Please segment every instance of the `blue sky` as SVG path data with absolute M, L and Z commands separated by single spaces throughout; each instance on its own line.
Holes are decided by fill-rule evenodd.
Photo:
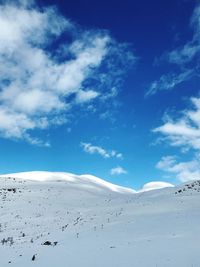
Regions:
M 6 173 L 36 170 L 63 171 L 81 174 L 89 173 L 118 184 L 139 188 L 145 183 L 156 180 L 170 182 L 175 184 L 200 177 L 200 98 L 199 94 L 200 54 L 200 4 L 196 1 L 173 0 L 175 1 L 136 1 L 128 0 L 122 1 L 106 0 L 32 1 L 20 0 L 18 1 L 1 1 L 0 10 L 0 124 L 0 173 Z

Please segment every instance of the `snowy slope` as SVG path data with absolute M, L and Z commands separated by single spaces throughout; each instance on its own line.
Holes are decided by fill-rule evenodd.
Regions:
M 1 176 L 0 181 L 0 266 L 27 267 L 31 266 L 44 267 L 64 267 L 68 266 L 73 267 L 151 267 L 155 266 L 172 267 L 200 266 L 199 254 L 200 234 L 200 181 L 190 182 L 178 187 L 173 187 L 139 193 L 113 185 L 95 177 L 87 175 L 80 176 L 64 173 L 32 172 L 5 176 Z
M 68 183 L 68 185 L 75 186 L 77 189 L 77 187 L 81 187 L 88 188 L 94 190 L 106 190 L 121 193 L 131 193 L 136 192 L 132 189 L 131 189 L 112 184 L 99 178 L 92 175 L 77 175 L 69 173 L 59 172 L 34 171 L 30 172 L 14 173 L 12 174 L 0 175 L 0 177 L 21 178 L 20 179 L 36 181 L 64 181 Z

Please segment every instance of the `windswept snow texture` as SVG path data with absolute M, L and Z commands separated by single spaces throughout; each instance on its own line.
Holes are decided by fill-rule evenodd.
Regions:
M 23 267 L 35 266 L 40 267 L 80 267 L 181 267 L 200 266 L 199 250 L 200 238 L 200 181 L 194 181 L 178 187 L 172 187 L 140 193 L 134 193 L 134 191 L 113 185 L 95 177 L 88 175 L 79 176 L 65 173 L 33 172 L 1 176 L 0 183 L 0 267 L 8 266 Z

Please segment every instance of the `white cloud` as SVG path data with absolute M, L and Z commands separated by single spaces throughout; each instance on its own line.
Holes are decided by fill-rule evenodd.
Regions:
M 112 175 L 116 175 L 127 174 L 127 171 L 123 168 L 120 166 L 113 168 L 110 170 L 110 174 Z
M 79 103 L 83 103 L 88 102 L 96 98 L 100 95 L 100 93 L 92 90 L 84 91 L 83 90 L 79 90 L 79 91 L 76 96 L 76 102 Z
M 156 164 L 156 168 L 163 170 L 167 170 L 168 171 L 172 168 L 170 167 L 176 164 L 176 157 L 174 156 L 165 156 Z
M 126 56 L 126 47 L 123 51 L 117 48 L 117 43 L 104 31 L 83 31 L 76 25 L 60 15 L 55 8 L 50 7 L 42 9 L 37 8 L 33 1 L 20 0 L 18 1 L 4 1 L 0 6 L 0 119 L 0 135 L 6 138 L 10 138 L 25 139 L 31 143 L 42 143 L 41 141 L 35 142 L 36 138 L 32 137 L 32 131 L 36 129 L 44 129 L 54 124 L 61 124 L 67 121 L 66 117 L 74 105 L 90 102 L 104 94 L 108 94 L 112 87 L 106 87 L 111 80 L 116 66 L 114 62 L 109 61 L 110 54 L 118 51 L 119 57 L 121 57 L 121 53 Z M 104 64 L 112 66 L 112 72 L 104 73 L 98 68 Z M 64 39 L 63 35 L 68 35 L 73 40 L 70 43 Z M 134 57 L 130 58 L 131 53 L 128 52 L 130 62 L 134 62 Z M 95 86 L 95 90 L 90 89 L 92 81 Z M 101 85 L 105 87 L 100 93 Z M 52 45 L 55 49 L 49 49 Z
M 161 126 L 154 129 L 153 132 L 159 133 L 163 135 L 165 137 L 164 140 L 166 140 L 173 146 L 181 147 L 185 150 L 190 149 L 200 150 L 200 98 L 191 98 L 191 102 L 193 106 L 193 109 L 189 109 L 184 111 L 182 116 L 179 119 L 175 120 L 169 117 L 167 117 L 167 121 Z
M 174 156 L 165 156 L 157 163 L 156 167 L 159 169 L 172 174 L 179 180 L 183 182 L 185 182 L 191 180 L 195 180 L 200 179 L 200 161 L 198 157 L 197 157 L 190 161 L 182 162 L 177 162 L 177 158 Z
M 81 146 L 86 153 L 93 154 L 98 154 L 105 158 L 114 158 L 123 159 L 123 155 L 114 150 L 109 151 L 99 146 L 95 146 L 90 143 L 86 143 L 82 142 L 81 145 Z

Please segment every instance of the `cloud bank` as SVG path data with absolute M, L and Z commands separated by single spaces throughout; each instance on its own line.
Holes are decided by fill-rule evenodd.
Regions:
M 164 124 L 159 127 L 155 128 L 153 131 L 161 134 L 165 137 L 164 140 L 166 140 L 171 144 L 169 145 L 180 147 L 185 151 L 189 149 L 191 149 L 200 150 L 200 99 L 199 97 L 195 97 L 190 100 L 192 104 L 193 109 L 187 109 L 183 111 L 183 115 L 180 118 L 176 119 L 176 120 L 168 116 L 167 119 Z
M 67 116 L 75 105 L 82 105 L 102 98 L 112 92 L 113 87 L 118 88 L 124 71 L 124 60 L 126 60 L 131 64 L 135 61 L 135 57 L 128 49 L 126 44 L 119 44 L 111 38 L 108 32 L 99 30 L 83 30 L 77 25 L 60 15 L 56 8 L 50 7 L 41 8 L 39 9 L 33 1 L 4 1 L 0 6 L 0 121 L 0 136 L 13 139 L 24 139 L 33 144 L 46 144 L 33 134 L 36 129 L 44 130 L 54 125 L 62 124 L 67 122 Z M 116 61 L 110 58 L 116 55 Z M 111 82 L 115 76 L 115 82 Z M 114 71 L 117 67 L 118 73 Z M 121 67 L 117 62 L 120 62 Z
M 161 170 L 169 173 L 173 175 L 179 180 L 183 182 L 185 182 L 189 180 L 199 180 L 200 178 L 200 161 L 198 157 L 197 157 L 190 161 L 180 162 L 178 162 L 176 157 L 174 156 L 165 156 L 157 163 L 156 167 Z
M 168 142 L 171 146 L 180 148 L 180 150 L 184 153 L 189 150 L 193 153 L 193 157 L 190 161 L 178 162 L 176 156 L 165 156 L 157 163 L 156 167 L 159 169 L 169 173 L 175 177 L 179 180 L 183 182 L 190 180 L 200 179 L 200 162 L 199 158 L 200 146 L 200 97 L 191 98 L 191 102 L 193 109 L 185 109 L 182 114 L 178 119 L 174 119 L 168 116 L 164 124 L 157 128 L 153 130 L 154 132 L 162 135 L 161 141 Z

